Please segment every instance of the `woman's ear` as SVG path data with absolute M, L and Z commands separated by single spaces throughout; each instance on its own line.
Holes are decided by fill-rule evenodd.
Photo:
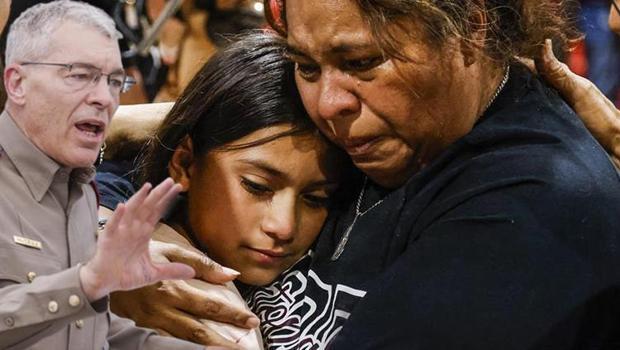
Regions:
M 193 172 L 194 161 L 193 146 L 192 139 L 187 135 L 182 142 L 177 146 L 168 165 L 169 174 L 175 182 L 182 186 L 182 191 L 184 192 L 188 191 L 190 183 L 191 176 Z
M 486 12 L 484 11 L 485 1 L 480 0 L 476 2 L 480 8 L 472 13 L 469 19 L 471 24 L 471 31 L 467 37 L 461 40 L 461 50 L 464 60 L 464 65 L 467 67 L 479 60 L 483 53 L 485 45 L 488 26 L 488 18 Z

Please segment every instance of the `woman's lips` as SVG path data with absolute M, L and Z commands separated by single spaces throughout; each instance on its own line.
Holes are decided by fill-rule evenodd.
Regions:
M 349 139 L 344 141 L 344 147 L 346 151 L 351 157 L 356 158 L 367 156 L 369 154 L 373 151 L 375 147 L 381 139 L 380 137 L 375 137 L 371 138 L 361 138 Z

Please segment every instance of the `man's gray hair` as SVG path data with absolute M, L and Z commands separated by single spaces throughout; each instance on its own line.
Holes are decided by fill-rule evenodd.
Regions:
M 118 40 L 123 36 L 116 30 L 114 21 L 102 10 L 91 5 L 78 1 L 60 0 L 55 2 L 37 4 L 24 11 L 11 25 L 7 40 L 5 55 L 5 64 L 8 65 L 19 60 L 36 60 L 48 53 L 52 48 L 48 37 L 65 22 L 69 21 L 92 28 L 111 39 Z

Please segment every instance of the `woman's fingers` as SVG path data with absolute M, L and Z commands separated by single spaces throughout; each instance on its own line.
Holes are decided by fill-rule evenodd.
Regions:
M 152 277 L 157 281 L 163 280 L 190 279 L 195 276 L 195 272 L 193 268 L 185 264 L 179 263 L 163 263 L 161 264 L 155 264 L 155 273 Z
M 177 306 L 180 309 L 199 318 L 212 320 L 230 324 L 244 328 L 254 328 L 258 326 L 260 322 L 256 316 L 241 306 L 232 305 L 228 302 L 220 297 L 214 297 L 207 291 L 201 289 L 195 288 L 188 284 L 184 284 L 177 290 L 181 297 Z
M 201 279 L 207 282 L 221 284 L 233 280 L 239 276 L 239 272 L 222 266 L 205 255 L 176 245 L 153 241 L 151 245 L 151 254 L 155 261 L 169 261 L 181 263 L 192 267 L 196 273 L 195 278 Z
M 238 345 L 228 340 L 201 322 L 195 319 L 189 315 L 179 310 L 169 310 L 158 316 L 165 320 L 165 326 L 157 327 L 163 330 L 178 338 L 204 345 L 217 345 L 232 349 L 241 349 Z
M 130 291 L 112 293 L 111 298 L 111 308 L 113 312 L 121 316 L 133 319 L 138 326 L 156 329 L 161 333 L 165 333 L 183 339 L 207 345 L 218 345 L 234 347 L 235 345 L 204 325 L 197 317 L 178 309 L 183 302 L 185 295 L 184 288 L 191 288 L 185 281 L 163 281 L 158 283 Z
M 557 60 L 552 51 L 551 40 L 547 39 L 540 58 L 537 62 L 537 68 L 549 83 L 560 92 L 567 102 L 576 112 L 589 130 L 603 147 L 613 156 L 618 157 L 620 152 L 620 112 L 608 98 L 590 81 L 574 73 L 564 64 Z
M 551 40 L 547 39 L 542 49 L 541 55 L 536 61 L 537 71 L 544 76 L 547 81 L 557 89 L 560 93 L 566 97 L 574 96 L 576 87 L 577 78 L 567 65 L 559 61 L 555 56 L 553 52 Z

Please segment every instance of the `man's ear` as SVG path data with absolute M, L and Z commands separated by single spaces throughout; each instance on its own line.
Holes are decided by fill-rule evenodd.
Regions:
M 24 75 L 24 71 L 22 67 L 16 64 L 11 64 L 5 68 L 4 73 L 4 83 L 7 99 L 11 100 L 14 104 L 22 106 L 25 104 L 25 96 Z
M 168 165 L 169 174 L 175 182 L 182 186 L 182 191 L 184 192 L 188 191 L 195 161 L 193 151 L 193 144 L 190 137 L 186 136 L 182 142 L 177 146 Z

